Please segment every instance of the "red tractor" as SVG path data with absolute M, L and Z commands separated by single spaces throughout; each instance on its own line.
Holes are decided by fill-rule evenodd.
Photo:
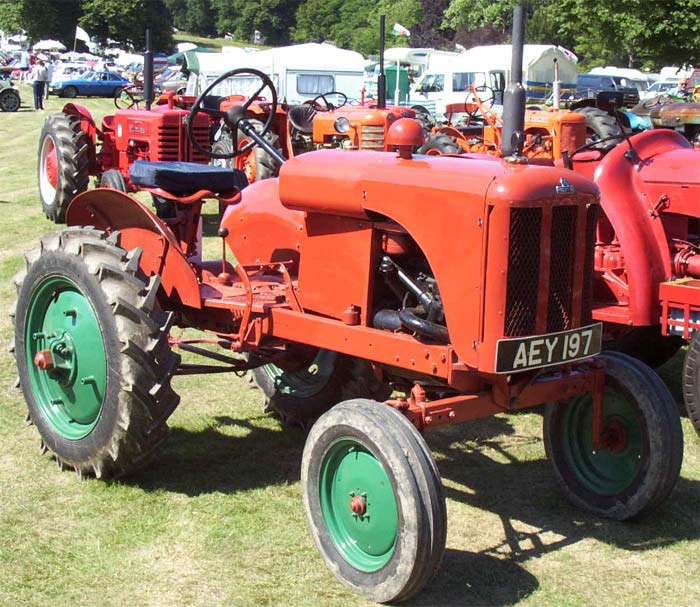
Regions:
M 196 167 L 139 161 L 141 186 L 168 193 L 175 200 L 176 217 L 162 220 L 136 199 L 118 190 L 98 188 L 77 196 L 66 210 L 67 229 L 43 238 L 16 279 L 15 350 L 21 387 L 43 444 L 62 465 L 100 478 L 125 474 L 151 457 L 167 434 L 166 421 L 179 402 L 170 385 L 172 375 L 258 369 L 273 407 L 292 421 L 312 425 L 304 448 L 301 481 L 308 522 L 319 551 L 340 582 L 382 603 L 416 595 L 439 568 L 446 540 L 445 498 L 438 470 L 420 431 L 546 403 L 543 432 L 548 458 L 565 495 L 580 507 L 619 520 L 646 514 L 669 495 L 679 475 L 683 449 L 681 429 L 673 400 L 658 376 L 640 362 L 619 353 L 598 355 L 603 330 L 590 319 L 598 192 L 592 181 L 562 168 L 526 166 L 515 160 L 412 156 L 412 150 L 424 140 L 419 123 L 406 119 L 393 122 L 386 142 L 395 152 L 319 150 L 284 161 L 278 177 L 254 183 L 237 193 L 232 170 L 214 167 L 203 177 Z M 222 260 L 204 261 L 201 256 L 200 199 L 214 194 L 229 201 L 217 234 L 222 239 Z M 241 132 L 274 155 L 275 151 L 235 105 L 223 117 L 233 133 Z M 173 325 L 203 329 L 210 337 L 176 340 L 168 335 Z M 181 363 L 175 348 L 201 355 L 207 364 Z M 193 105 L 189 118 L 193 125 L 202 98 Z
M 64 223 L 67 206 L 75 196 L 87 189 L 90 176 L 94 176 L 100 186 L 111 187 L 124 192 L 137 190 L 130 177 L 130 169 L 135 160 L 162 161 L 181 161 L 208 163 L 210 158 L 199 150 L 188 140 L 185 121 L 189 111 L 173 105 L 172 98 L 170 103 L 156 106 L 152 109 L 129 109 L 117 110 L 114 115 L 106 116 L 98 128 L 87 107 L 73 103 L 66 104 L 61 112 L 47 116 L 40 138 L 38 160 L 38 182 L 43 211 L 48 218 L 58 223 Z M 202 147 L 208 147 L 210 123 L 206 115 L 196 115 L 193 127 L 194 141 Z

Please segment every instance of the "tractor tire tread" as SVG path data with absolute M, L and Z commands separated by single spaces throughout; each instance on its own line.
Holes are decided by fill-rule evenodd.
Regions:
M 66 209 L 74 197 L 88 188 L 89 176 L 89 151 L 90 147 L 87 135 L 81 130 L 80 119 L 76 116 L 60 112 L 50 115 L 45 120 L 40 137 L 39 148 L 39 156 L 46 137 L 52 136 L 58 159 L 58 177 L 54 199 L 50 201 L 44 199 L 40 189 L 40 196 L 43 210 L 47 218 L 57 223 L 64 223 Z M 39 165 L 39 174 L 42 169 Z M 39 164 L 42 159 L 39 157 Z
M 69 228 L 42 239 L 39 252 L 60 252 L 81 258 L 86 269 L 99 283 L 103 297 L 111 310 L 121 348 L 118 354 L 120 391 L 114 405 L 117 409 L 116 421 L 107 440 L 95 448 L 88 458 L 73 459 L 69 453 L 57 453 L 51 437 L 42 435 L 42 443 L 55 457 L 61 467 L 69 466 L 81 475 L 93 475 L 99 478 L 115 478 L 131 472 L 145 464 L 168 435 L 167 419 L 179 402 L 179 396 L 171 389 L 170 380 L 179 363 L 180 357 L 169 349 L 161 348 L 156 356 L 148 352 L 157 343 L 164 343 L 158 328 L 167 326 L 167 315 L 155 306 L 149 313 L 136 303 L 148 297 L 149 285 L 159 285 L 157 281 L 148 281 L 136 266 L 131 265 L 126 251 L 112 243 L 119 239 L 112 236 L 108 242 L 106 233 L 89 228 Z M 23 283 L 36 259 L 30 254 L 23 273 L 18 280 L 17 289 L 20 299 Z M 30 387 L 24 386 L 26 396 Z

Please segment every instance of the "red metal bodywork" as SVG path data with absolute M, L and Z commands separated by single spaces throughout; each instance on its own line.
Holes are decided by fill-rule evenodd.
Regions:
M 631 137 L 631 142 L 640 159 L 638 164 L 627 157 L 628 146 L 623 142 L 598 161 L 578 162 L 574 157 L 574 170 L 593 176 L 601 191 L 601 205 L 605 214 L 598 225 L 598 242 L 596 251 L 597 295 L 598 302 L 593 317 L 609 322 L 637 326 L 661 324 L 665 335 L 670 327 L 679 327 L 676 332 L 687 338 L 696 326 L 691 320 L 691 312 L 700 309 L 700 291 L 695 283 L 686 278 L 700 276 L 697 265 L 700 259 L 698 244 L 700 208 L 700 152 L 694 149 L 683 136 L 673 131 L 657 129 Z M 678 322 L 679 314 L 685 321 Z
M 160 273 L 167 298 L 188 308 L 183 314 L 195 325 L 217 331 L 251 307 L 258 326 L 252 324 L 241 347 L 254 347 L 267 337 L 327 348 L 447 380 L 460 387 L 471 383 L 470 372 L 494 373 L 496 340 L 503 338 L 509 264 L 509 219 L 514 209 L 543 208 L 542 247 L 548 251 L 551 225 L 546 218 L 559 206 L 575 208 L 579 216 L 596 203 L 597 193 L 592 183 L 555 168 L 530 167 L 464 158 L 415 158 L 408 160 L 388 154 L 326 150 L 300 156 L 283 165 L 280 179 L 257 183 L 244 190 L 239 204 L 229 205 L 221 225 L 228 230 L 225 239 L 246 274 L 254 294 L 251 303 L 240 279 L 224 285 L 195 257 L 188 257 L 182 240 L 140 203 L 121 193 L 100 189 L 83 194 L 72 203 L 67 214 L 67 223 L 120 231 L 125 248 L 140 246 L 145 250 L 140 263 L 147 274 Z M 376 267 L 387 233 L 404 234 L 425 257 L 440 286 L 451 339 L 450 345 L 425 345 L 411 336 L 371 328 Z M 580 236 L 574 261 L 573 327 L 582 325 L 584 241 Z M 540 290 L 535 330 L 546 332 L 547 288 Z M 274 267 L 282 261 L 290 271 L 290 283 L 258 271 L 262 264 Z M 554 195 L 554 187 L 565 174 L 576 185 L 576 195 Z M 359 312 L 359 325 L 347 326 L 344 313 L 353 306 Z M 547 252 L 539 262 L 546 271 L 552 259 Z M 300 309 L 289 303 L 292 291 Z M 455 267 L 466 268 L 455 280 Z M 202 282 L 195 298 L 197 280 Z
M 187 137 L 185 120 L 189 113 L 187 109 L 179 108 L 173 103 L 154 106 L 150 111 L 135 109 L 118 110 L 112 115 L 106 115 L 98 129 L 88 109 L 78 104 L 70 103 L 63 107 L 63 113 L 80 116 L 81 130 L 87 134 L 89 142 L 90 173 L 99 179 L 103 172 L 112 169 L 119 170 L 130 192 L 138 189 L 130 181 L 130 167 L 135 160 L 164 161 L 185 161 L 205 164 L 209 162 L 208 156 L 194 149 Z M 194 134 L 199 144 L 206 148 L 209 144 L 209 118 L 204 114 L 199 114 L 195 117 Z

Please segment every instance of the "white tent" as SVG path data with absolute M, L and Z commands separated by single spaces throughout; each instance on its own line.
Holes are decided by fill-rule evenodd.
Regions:
M 66 51 L 66 46 L 59 41 L 48 39 L 46 40 L 42 40 L 37 43 L 33 45 L 33 50 L 38 51 Z
M 577 70 L 575 62 L 557 46 L 545 45 L 525 44 L 523 54 L 523 84 L 528 90 L 528 97 L 537 97 L 537 89 L 546 88 L 551 92 L 551 85 L 554 79 L 554 59 L 558 59 L 559 79 L 562 83 L 562 89 L 576 86 Z M 505 82 L 509 83 L 512 51 L 511 45 L 490 45 L 473 47 L 460 55 L 453 65 L 454 70 L 467 71 L 478 73 L 501 71 L 505 73 Z

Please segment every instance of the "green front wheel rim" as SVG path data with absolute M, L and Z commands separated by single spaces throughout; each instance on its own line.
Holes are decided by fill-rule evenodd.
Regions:
M 590 396 L 580 397 L 572 401 L 563 413 L 563 432 L 562 437 L 565 456 L 569 462 L 571 470 L 585 488 L 598 495 L 607 496 L 618 495 L 633 484 L 642 467 L 645 451 L 644 433 L 639 411 L 626 397 L 610 386 L 606 386 L 603 410 L 603 429 L 606 447 L 595 451 L 593 447 L 592 414 L 592 404 Z
M 105 347 L 101 329 L 94 309 L 89 300 L 71 280 L 62 276 L 52 276 L 45 279 L 34 289 L 28 306 L 25 333 L 25 353 L 31 392 L 41 413 L 56 431 L 64 438 L 71 440 L 81 440 L 92 431 L 98 422 L 104 399 L 107 381 L 107 368 Z M 42 369 L 38 359 L 44 362 Z
M 320 500 L 323 517 L 330 536 L 339 552 L 350 565 L 363 572 L 376 572 L 387 564 L 395 551 L 399 522 L 398 505 L 391 481 L 380 461 L 363 445 L 353 440 L 347 439 L 335 443 L 326 454 L 320 468 Z

